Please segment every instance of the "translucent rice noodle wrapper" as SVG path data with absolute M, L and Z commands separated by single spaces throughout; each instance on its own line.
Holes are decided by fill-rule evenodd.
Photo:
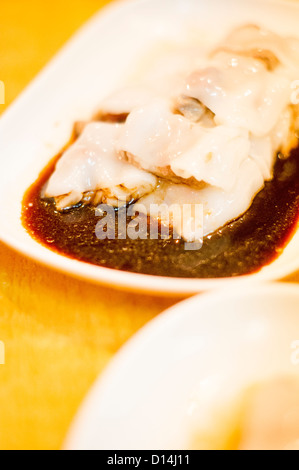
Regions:
M 51 177 L 45 191 L 45 197 L 58 197 L 64 196 L 58 203 L 62 208 L 66 208 L 81 201 L 84 194 L 92 194 L 97 197 L 97 203 L 104 202 L 117 206 L 119 201 L 126 203 L 139 198 L 151 191 L 157 186 L 157 177 L 120 160 L 115 150 L 115 144 L 122 130 L 122 125 L 97 122 L 88 124 L 79 138 L 63 155 L 58 162 L 55 171 Z
M 164 102 L 157 101 L 148 105 L 133 111 L 128 118 L 118 144 L 118 152 L 125 152 L 129 160 L 144 169 L 166 178 L 173 174 L 185 180 L 193 177 L 198 183 L 203 182 L 227 191 L 232 190 L 238 179 L 240 166 L 250 155 L 251 144 L 248 131 L 240 128 L 225 126 L 216 126 L 212 128 L 206 128 L 191 122 L 182 116 L 171 113 Z M 272 163 L 269 159 L 269 147 L 267 153 L 260 157 L 265 161 L 260 164 L 267 167 L 268 176 Z M 256 148 L 259 143 L 255 143 Z
M 162 183 L 155 191 L 140 199 L 135 205 L 135 209 L 146 214 L 159 219 L 162 224 L 167 224 L 171 219 L 174 232 L 187 241 L 192 242 L 200 240 L 193 235 L 198 234 L 205 236 L 214 232 L 220 227 L 243 214 L 251 204 L 253 195 L 257 194 L 263 184 L 263 178 L 257 164 L 252 159 L 247 158 L 241 165 L 237 182 L 233 190 L 228 192 L 218 188 L 209 185 L 199 191 L 183 184 L 176 184 Z M 187 205 L 191 205 L 191 211 L 195 213 L 195 206 L 202 208 L 202 211 L 197 211 L 197 217 L 190 221 L 186 220 L 185 213 L 189 214 L 185 207 Z
M 253 24 L 249 24 L 236 29 L 226 37 L 220 48 L 232 50 L 231 51 L 244 53 L 244 51 L 248 51 L 252 54 L 254 54 L 258 51 L 261 58 L 270 57 L 272 63 L 274 62 L 274 66 L 280 63 L 288 68 L 292 72 L 297 73 L 298 69 L 299 56 L 298 39 L 290 37 L 284 38 L 277 34 L 259 27 Z
M 138 108 L 147 104 L 157 97 L 156 93 L 150 89 L 145 87 L 139 86 L 128 86 L 123 88 L 109 96 L 103 101 L 101 103 L 101 109 L 106 113 L 112 114 L 116 115 L 127 114 L 131 113 L 135 108 Z
M 294 82 L 299 76 L 299 41 L 292 38 L 284 38 L 253 25 L 236 29 L 217 46 L 209 50 L 193 47 L 169 53 L 168 59 L 162 56 L 137 84 L 126 87 L 109 96 L 100 106 L 101 112 L 113 115 L 128 115 L 123 124 L 101 123 L 89 123 L 79 138 L 64 154 L 58 163 L 45 192 L 45 197 L 54 197 L 59 210 L 71 207 L 79 202 L 95 204 L 104 202 L 115 206 L 135 201 L 147 212 L 152 204 L 176 205 L 181 208 L 186 204 L 203 206 L 201 225 L 191 219 L 182 225 L 182 212 L 165 211 L 162 216 L 151 211 L 151 215 L 170 225 L 186 240 L 191 240 L 198 227 L 206 236 L 247 211 L 255 196 L 273 176 L 273 168 L 277 153 L 282 152 L 285 158 L 298 143 L 296 132 L 299 126 L 298 107 L 292 100 Z
M 280 71 L 271 72 L 267 70 L 262 62 L 254 58 L 237 56 L 232 53 L 219 52 L 206 68 L 194 72 L 187 78 L 185 87 L 182 91 L 183 94 L 199 100 L 215 114 L 215 124 L 220 125 L 226 125 L 246 129 L 254 135 L 260 137 L 269 133 L 275 126 L 280 116 L 290 101 L 290 85 L 292 80 L 286 76 L 284 69 Z

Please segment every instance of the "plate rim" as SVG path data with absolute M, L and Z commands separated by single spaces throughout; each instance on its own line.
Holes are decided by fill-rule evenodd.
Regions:
M 138 351 L 143 350 L 143 345 L 153 341 L 156 337 L 166 331 L 169 324 L 180 323 L 184 318 L 186 314 L 185 309 L 197 307 L 199 316 L 205 316 L 205 309 L 222 301 L 241 299 L 243 297 L 247 295 L 257 296 L 262 295 L 266 297 L 271 296 L 287 296 L 296 297 L 299 301 L 299 285 L 295 283 L 289 283 L 283 282 L 278 284 L 274 282 L 263 282 L 256 285 L 251 285 L 247 284 L 237 291 L 233 288 L 227 289 L 218 289 L 213 291 L 195 295 L 190 298 L 183 300 L 168 308 L 147 323 L 132 336 L 117 352 L 108 363 L 102 372 L 98 376 L 85 396 L 74 417 L 64 440 L 63 449 L 68 450 L 73 450 L 80 449 L 80 440 L 84 440 L 84 433 L 83 429 L 86 424 L 90 427 L 92 419 L 92 410 L 97 409 L 101 401 L 105 391 L 110 385 L 110 383 L 127 364 L 130 364 L 132 358 L 138 356 Z

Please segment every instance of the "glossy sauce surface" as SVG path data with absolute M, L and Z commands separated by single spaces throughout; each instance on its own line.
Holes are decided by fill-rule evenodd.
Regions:
M 50 249 L 66 256 L 104 267 L 132 272 L 172 277 L 191 278 L 207 278 L 232 277 L 256 272 L 277 258 L 293 234 L 297 226 L 299 213 L 299 147 L 296 148 L 289 159 L 285 160 L 277 158 L 273 181 L 265 183 L 265 188 L 256 196 L 250 209 L 241 217 L 204 239 L 202 249 L 195 251 L 186 251 L 184 241 L 171 238 L 155 240 L 147 239 L 98 239 L 95 232 L 100 218 L 94 207 L 88 206 L 76 207 L 63 214 L 56 210 L 53 200 L 45 200 L 41 198 L 42 189 L 54 170 L 58 157 L 53 160 L 27 192 L 24 197 L 22 219 L 24 226 L 33 238 Z M 116 216 L 116 234 L 118 229 Z M 127 224 L 132 220 L 127 218 Z

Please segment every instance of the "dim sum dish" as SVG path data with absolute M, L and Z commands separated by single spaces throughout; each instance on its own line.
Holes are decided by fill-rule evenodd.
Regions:
M 298 268 L 294 264 L 297 235 L 299 211 L 299 40 L 296 36 L 294 12 L 299 13 L 298 7 L 279 2 L 246 2 L 234 10 L 234 22 L 220 2 L 165 2 L 158 15 L 158 1 L 149 0 L 141 3 L 129 1 L 112 7 L 91 22 L 40 77 L 39 82 L 49 94 L 47 108 L 52 124 L 52 137 L 44 127 L 36 141 L 32 137 L 40 132 L 42 121 L 35 127 L 30 125 L 31 115 L 40 113 L 40 104 L 28 108 L 28 119 L 18 140 L 19 146 L 15 161 L 23 171 L 20 225 L 26 239 L 55 266 L 79 276 L 129 287 L 166 291 L 195 291 L 235 279 L 272 279 L 286 275 Z M 30 162 L 22 159 L 22 138 L 33 153 L 30 172 L 25 166 Z M 109 20 L 114 27 L 120 23 L 124 39 L 120 45 L 107 26 Z M 22 99 L 7 114 L 0 131 L 5 132 L 10 119 L 22 103 Z M 231 11 L 238 2 L 228 1 L 225 8 Z M 259 11 L 267 11 L 266 20 L 261 24 Z M 39 91 L 36 84 L 23 99 Z M 14 145 L 8 146 L 7 155 L 11 155 Z M 126 15 L 127 23 L 120 20 L 121 14 Z M 100 40 L 101 34 L 106 37 L 105 46 Z M 39 145 L 41 137 L 44 142 L 43 151 Z

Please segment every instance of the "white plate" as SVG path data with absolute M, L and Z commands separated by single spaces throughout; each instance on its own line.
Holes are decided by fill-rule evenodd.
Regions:
M 259 382 L 283 374 L 299 375 L 299 318 L 298 314 L 299 296 L 299 286 L 282 283 L 247 287 L 238 292 L 234 290 L 204 294 L 180 303 L 150 323 L 124 346 L 92 389 L 81 409 L 68 436 L 65 449 L 137 450 L 188 449 L 194 428 L 194 418 L 191 413 L 196 407 L 197 392 L 203 385 L 212 387 L 217 404 L 221 403 L 221 397 L 228 396 Z M 198 408 L 195 417 L 201 422 L 201 414 Z
M 259 0 L 209 0 L 129 0 L 115 3 L 98 14 L 80 31 L 0 119 L 0 194 L 1 200 L 0 239 L 22 253 L 51 267 L 75 276 L 128 289 L 161 293 L 188 294 L 222 286 L 232 280 L 197 280 L 164 278 L 127 273 L 89 265 L 54 253 L 37 243 L 26 233 L 20 221 L 21 203 L 25 191 L 36 179 L 39 173 L 49 161 L 68 141 L 74 121 L 90 117 L 103 97 L 122 85 L 128 78 L 132 69 L 145 54 L 161 41 L 175 41 L 190 40 L 193 34 L 201 35 L 207 40 L 217 41 L 233 26 L 244 23 L 257 22 L 283 34 L 298 34 L 299 6 L 291 2 Z M 271 280 L 281 278 L 299 269 L 299 234 L 298 231 L 279 259 L 255 275 L 243 278 L 241 280 Z

